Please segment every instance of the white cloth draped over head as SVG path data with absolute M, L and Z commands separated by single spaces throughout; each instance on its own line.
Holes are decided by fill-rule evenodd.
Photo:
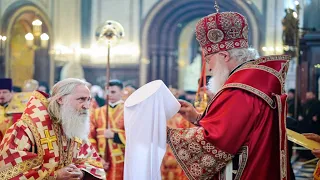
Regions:
M 161 173 L 160 168 L 166 149 L 166 121 L 176 114 L 180 108 L 180 104 L 170 91 L 161 80 L 155 80 L 143 86 L 133 93 L 125 102 L 124 115 L 126 138 L 125 160 L 124 175 L 124 180 L 161 180 Z

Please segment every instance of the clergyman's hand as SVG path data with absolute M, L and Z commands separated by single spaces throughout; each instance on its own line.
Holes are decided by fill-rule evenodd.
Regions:
M 316 134 L 310 133 L 305 133 L 307 134 L 303 134 L 306 138 L 317 142 L 320 143 L 320 136 Z M 313 149 L 312 152 L 317 158 L 320 158 L 320 149 Z
M 110 166 L 110 163 L 105 161 L 103 158 L 102 161 L 103 168 L 105 171 L 109 171 L 108 170 Z
M 306 138 L 317 142 L 320 143 L 320 136 L 316 134 L 312 133 L 307 133 L 303 134 Z
M 72 180 L 81 180 L 79 179 L 83 178 L 83 174 L 75 165 L 71 164 L 61 169 L 57 170 L 57 180 L 71 179 Z
M 105 138 L 110 139 L 114 138 L 114 134 L 116 134 L 110 129 L 106 129 L 104 132 L 104 134 Z
M 181 105 L 181 107 L 179 111 L 180 114 L 186 119 L 191 122 L 195 122 L 200 114 L 198 113 L 191 103 L 188 102 L 183 100 L 178 100 Z

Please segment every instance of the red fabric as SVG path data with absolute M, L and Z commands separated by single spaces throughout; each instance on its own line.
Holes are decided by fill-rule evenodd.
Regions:
M 277 94 L 281 94 L 281 85 L 276 76 L 273 75 L 265 71 L 262 71 L 258 69 L 246 69 L 237 72 L 233 75 L 227 80 L 226 84 L 235 82 L 245 84 L 256 88 L 263 92 L 271 98 L 273 93 Z M 257 78 L 251 78 L 255 76 L 257 76 Z M 263 83 L 260 82 L 264 81 L 263 82 Z
M 21 118 L 22 114 L 23 113 L 14 113 L 16 114 L 12 114 L 12 123 L 14 124 L 15 123 Z
M 214 13 L 207 16 L 199 20 L 196 26 L 196 38 L 202 48 L 204 55 L 205 56 L 216 53 L 220 51 L 224 51 L 236 48 L 248 48 L 248 25 L 247 21 L 245 17 L 239 13 L 235 12 L 223 12 L 221 13 Z
M 205 137 L 207 140 L 223 151 L 233 154 L 237 153 L 241 146 L 248 146 L 248 160 L 241 179 L 257 179 L 262 180 L 279 179 L 280 175 L 279 146 L 279 138 L 278 121 L 276 111 L 272 110 L 268 104 L 255 95 L 240 89 L 227 89 L 218 97 L 210 107 L 207 114 L 200 122 L 201 126 L 206 130 Z
M 272 56 L 268 57 L 263 57 L 247 63 L 236 69 L 230 76 L 220 92 L 218 92 L 199 123 L 200 125 L 199 129 L 168 129 L 168 142 L 172 149 L 180 164 L 190 179 L 199 179 L 199 177 L 210 179 L 224 179 L 223 168 L 231 158 L 220 159 L 220 157 L 232 156 L 235 166 L 239 165 L 236 178 L 244 180 L 250 180 L 289 179 L 288 161 L 286 154 L 287 149 L 286 138 L 285 120 L 286 116 L 286 96 L 284 93 L 284 84 L 289 62 L 287 56 Z M 212 162 L 215 162 L 212 168 Z

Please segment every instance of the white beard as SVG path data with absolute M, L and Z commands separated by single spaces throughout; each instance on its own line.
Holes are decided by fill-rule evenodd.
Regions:
M 209 82 L 209 89 L 212 93 L 216 94 L 222 87 L 227 80 L 229 76 L 229 72 L 227 68 L 219 61 L 218 61 L 215 67 L 212 71 L 212 77 Z
M 79 138 L 85 141 L 86 142 L 88 141 L 88 137 L 90 130 L 89 110 L 84 110 L 80 112 L 78 111 L 70 105 L 67 99 L 66 100 L 62 106 L 61 104 L 60 111 L 60 116 L 62 124 L 62 127 L 65 134 L 68 139 L 71 139 L 75 137 Z

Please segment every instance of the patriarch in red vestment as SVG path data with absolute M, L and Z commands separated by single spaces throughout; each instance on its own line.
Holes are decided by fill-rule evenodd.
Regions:
M 245 17 L 238 12 L 220 12 L 216 12 L 200 19 L 196 26 L 196 37 L 202 49 L 203 57 L 214 77 L 211 90 L 215 93 L 214 98 L 210 101 L 204 113 L 198 113 L 189 102 L 180 101 L 182 106 L 180 112 L 184 117 L 197 126 L 193 128 L 178 129 L 168 128 L 167 133 L 167 140 L 178 162 L 189 179 L 212 179 L 273 180 L 279 179 L 284 180 L 289 179 L 288 175 L 287 142 L 285 123 L 286 111 L 286 97 L 284 89 L 284 84 L 288 67 L 289 56 L 273 56 L 256 58 L 255 52 L 249 48 L 248 39 L 249 26 Z

